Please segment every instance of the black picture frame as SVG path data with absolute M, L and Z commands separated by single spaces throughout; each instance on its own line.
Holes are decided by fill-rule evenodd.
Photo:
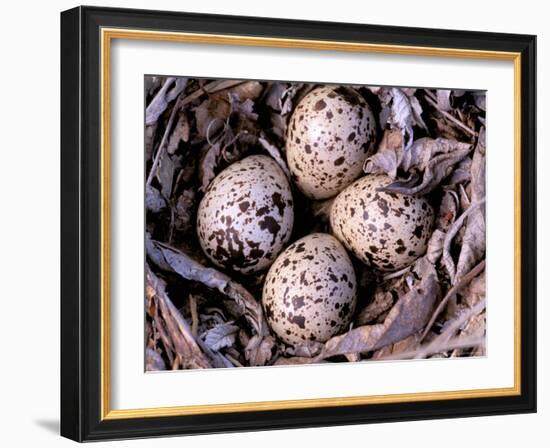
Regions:
M 535 412 L 536 404 L 536 129 L 536 36 L 524 35 L 292 20 L 89 7 L 79 7 L 61 13 L 61 390 L 61 434 L 73 440 L 82 441 L 206 433 L 305 427 Z M 521 220 L 521 394 L 513 396 L 314 408 L 122 419 L 101 419 L 101 266 L 100 239 L 101 231 L 100 76 L 100 31 L 102 27 L 139 29 L 227 35 L 241 35 L 274 38 L 337 41 L 521 53 Z

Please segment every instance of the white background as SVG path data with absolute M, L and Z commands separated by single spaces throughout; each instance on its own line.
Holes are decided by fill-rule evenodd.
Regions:
M 59 350 L 59 11 L 77 5 L 67 1 L 46 2 L 17 2 L 4 5 L 0 29 L 2 57 L 0 122 L 2 155 L 1 195 L 3 202 L 0 225 L 2 264 L 2 317 L 1 321 L 2 349 L 0 376 L 0 441 L 7 445 L 67 446 L 70 442 L 58 438 Z M 338 0 L 337 7 L 332 3 L 284 1 L 268 2 L 231 0 L 188 2 L 162 0 L 152 1 L 113 2 L 105 0 L 91 4 L 217 13 L 344 21 L 411 26 L 435 27 L 538 34 L 538 113 L 539 230 L 549 227 L 549 205 L 542 206 L 550 187 L 547 171 L 550 159 L 543 147 L 546 124 L 550 118 L 548 90 L 544 84 L 549 58 L 546 42 L 549 15 L 537 1 L 494 2 L 464 1 L 447 8 L 443 2 L 395 0 L 389 4 Z M 183 443 L 189 446 L 299 446 L 303 444 L 322 446 L 346 445 L 433 446 L 459 447 L 489 444 L 496 446 L 543 446 L 549 442 L 550 396 L 544 380 L 548 370 L 548 354 L 543 358 L 542 346 L 550 344 L 550 332 L 542 326 L 550 317 L 543 300 L 548 294 L 550 236 L 539 231 L 539 411 L 537 415 L 513 416 L 314 429 L 165 439 L 144 441 L 121 442 L 110 446 L 179 446 Z

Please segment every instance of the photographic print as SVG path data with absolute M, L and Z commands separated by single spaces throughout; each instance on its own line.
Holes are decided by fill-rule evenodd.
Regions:
M 144 80 L 145 116 L 144 130 L 145 148 L 145 348 L 146 371 L 365 362 L 392 360 L 485 356 L 485 158 L 486 92 L 470 90 L 252 80 L 212 79 L 147 75 Z

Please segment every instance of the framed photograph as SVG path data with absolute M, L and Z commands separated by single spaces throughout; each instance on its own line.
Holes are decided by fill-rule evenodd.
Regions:
M 61 281 L 61 434 L 78 441 L 536 412 L 536 121 L 535 36 L 134 10 L 80 7 L 61 13 Z

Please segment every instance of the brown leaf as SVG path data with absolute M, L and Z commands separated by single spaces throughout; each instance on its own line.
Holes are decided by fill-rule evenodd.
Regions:
M 484 111 L 486 110 L 486 96 L 485 92 L 480 92 L 478 93 L 474 92 L 473 95 L 475 105 L 480 109 Z
M 454 169 L 452 174 L 447 183 L 449 185 L 453 185 L 461 183 L 465 183 L 471 179 L 471 168 L 472 160 L 470 157 L 466 157 L 458 163 Z
M 293 110 L 293 99 L 304 84 L 298 83 L 279 83 L 275 82 L 270 85 L 266 97 L 266 104 L 283 116 L 286 115 Z
M 323 360 L 314 360 L 309 357 L 304 357 L 297 356 L 293 357 L 279 357 L 273 365 L 278 366 L 301 365 L 309 364 L 313 363 L 327 363 Z
M 166 207 L 166 202 L 158 190 L 152 186 L 148 185 L 146 187 L 145 200 L 146 210 L 150 211 L 154 213 L 158 213 L 159 212 Z
M 481 313 L 473 316 L 469 320 L 464 327 L 459 334 L 459 338 L 483 339 L 486 333 L 486 315 L 485 311 Z M 485 356 L 485 345 L 480 346 L 476 347 L 471 356 Z M 464 348 L 456 349 L 452 352 L 452 357 L 456 357 L 461 356 L 464 352 Z
M 485 199 L 474 203 L 473 203 L 457 218 L 446 233 L 443 247 L 442 260 L 443 264 L 447 270 L 452 281 L 455 283 L 456 278 L 456 267 L 451 252 L 451 243 L 456 236 L 463 225 L 469 217 L 476 214 L 479 208 L 484 206 Z
M 145 362 L 145 371 L 161 371 L 166 370 L 166 366 L 164 361 L 159 353 L 152 349 L 146 347 Z
M 231 106 L 226 95 L 225 97 L 207 98 L 198 106 L 194 109 L 197 131 L 200 137 L 205 140 L 211 140 L 225 125 L 231 111 Z
M 441 201 L 438 214 L 436 221 L 436 227 L 442 231 L 447 232 L 456 219 L 458 211 L 457 209 L 458 203 L 458 199 L 456 193 L 451 189 L 444 191 Z
M 234 87 L 230 89 L 230 92 L 238 97 L 241 101 L 248 100 L 254 100 L 258 98 L 261 94 L 263 90 L 263 87 L 261 83 L 257 81 L 248 81 Z
M 456 269 L 455 282 L 471 269 L 483 256 L 485 252 L 485 239 L 486 235 L 485 216 L 485 206 L 483 204 L 474 211 L 468 218 L 465 232 L 463 237 L 461 250 Z M 473 158 L 471 169 L 472 202 L 479 202 L 485 199 L 485 132 L 483 128 L 481 129 L 477 146 Z
M 359 326 L 367 324 L 375 320 L 383 313 L 389 310 L 393 304 L 394 300 L 393 295 L 388 290 L 378 287 L 374 294 L 373 301 L 359 312 L 354 323 Z
M 184 111 L 180 111 L 178 115 L 178 119 L 166 146 L 166 150 L 170 155 L 174 154 L 177 150 L 181 141 L 185 143 L 189 141 L 190 131 L 190 126 L 187 117 L 186 113 Z
M 222 304 L 237 318 L 244 316 L 257 334 L 263 337 L 269 333 L 261 305 L 255 299 L 243 286 L 233 280 L 227 275 L 213 268 L 207 267 L 199 263 L 186 254 L 160 242 L 149 240 L 149 245 L 146 238 L 146 245 L 147 255 L 160 267 L 171 270 L 186 279 L 199 282 L 210 288 L 216 289 L 225 295 L 230 300 Z
M 157 93 L 149 105 L 147 106 L 145 116 L 145 124 L 150 125 L 156 123 L 161 114 L 165 111 L 169 103 L 175 99 L 185 88 L 187 84 L 187 78 L 180 78 L 168 77 L 166 80 L 162 88 Z
M 398 300 L 382 324 L 367 325 L 356 328 L 343 335 L 336 336 L 327 341 L 321 355 L 316 359 L 322 359 L 347 353 L 364 353 L 378 349 L 401 340 L 421 330 L 429 319 L 432 308 L 440 293 L 440 288 L 436 271 L 433 265 L 424 259 L 419 259 L 415 265 L 415 272 L 422 278 L 412 289 Z
M 260 136 L 259 142 L 263 147 L 276 162 L 280 167 L 288 178 L 290 179 L 290 172 L 287 165 L 285 161 L 282 157 L 279 148 L 272 144 L 264 138 Z
M 160 157 L 159 163 L 157 168 L 156 175 L 161 187 L 161 192 L 164 198 L 170 199 L 172 191 L 175 171 L 179 168 L 181 159 L 177 156 L 170 156 L 167 152 L 163 151 Z
M 402 134 L 404 145 L 403 149 L 406 151 L 411 145 L 414 137 L 413 126 L 413 111 L 408 96 L 404 93 L 402 89 L 396 88 L 383 88 L 378 91 L 378 96 L 381 102 L 382 108 L 380 115 L 380 122 L 382 127 L 388 125 L 393 129 L 399 129 Z
M 429 193 L 434 189 L 439 186 L 440 182 L 451 173 L 453 165 L 461 161 L 471 150 L 471 145 L 452 140 L 423 138 L 416 141 L 409 151 L 404 154 L 402 164 L 402 168 L 406 171 L 413 169 L 423 171 L 422 180 L 418 185 L 412 186 L 409 181 L 397 181 L 392 183 L 381 190 L 400 194 L 413 195 L 421 195 Z
M 426 252 L 426 257 L 433 265 L 437 262 L 441 256 L 443 251 L 443 246 L 445 237 L 445 233 L 437 228 L 432 234 L 428 242 L 428 246 Z
M 447 112 L 451 110 L 452 109 L 450 96 L 452 91 L 450 90 L 440 89 L 436 89 L 437 104 L 439 108 L 439 109 Z
M 240 328 L 232 323 L 234 322 L 225 322 L 225 323 L 217 325 L 210 329 L 204 332 L 201 336 L 208 348 L 215 351 L 219 351 L 223 348 L 231 347 L 235 343 L 237 332 Z
M 471 307 L 481 300 L 486 297 L 486 281 L 485 270 L 481 274 L 474 278 L 468 286 L 464 291 L 462 295 L 462 300 L 467 306 Z
M 182 191 L 182 192 L 177 201 L 175 209 L 176 213 L 177 219 L 176 227 L 181 230 L 192 224 L 192 220 L 194 216 L 195 212 L 194 208 L 195 204 L 195 191 L 190 189 L 186 189 Z
M 199 166 L 200 191 L 205 192 L 210 183 L 215 177 L 216 173 L 215 172 L 220 160 L 221 152 L 221 147 L 219 141 L 210 146 L 201 160 Z
M 394 180 L 397 176 L 397 171 L 402 162 L 403 154 L 403 135 L 399 129 L 388 129 L 385 130 L 377 152 L 372 156 L 366 159 L 363 169 L 367 174 L 379 174 L 386 173 Z
M 300 343 L 293 346 L 284 346 L 284 354 L 296 357 L 303 358 L 313 358 L 321 353 L 324 344 L 316 341 L 304 341 Z
M 159 278 L 147 267 L 146 274 L 146 279 L 148 287 L 146 291 L 158 301 L 160 313 L 166 326 L 166 331 L 169 335 L 173 346 L 175 350 L 181 357 L 185 368 L 206 368 L 210 367 L 210 363 L 199 347 L 192 335 L 191 330 L 188 324 L 169 298 L 166 292 L 164 281 Z
M 150 160 L 152 156 L 154 147 L 155 135 L 156 137 L 157 123 L 145 127 L 145 134 L 144 138 L 145 152 L 145 159 Z
M 390 356 L 395 357 L 404 353 L 409 352 L 413 350 L 417 347 L 419 338 L 419 334 L 414 334 L 406 338 L 393 344 L 389 345 L 378 350 L 373 354 L 371 359 L 376 360 L 385 358 Z
M 258 335 L 254 335 L 250 340 L 245 349 L 245 356 L 251 366 L 262 366 L 267 364 L 273 356 L 275 345 L 275 339 L 271 336 L 262 337 Z

